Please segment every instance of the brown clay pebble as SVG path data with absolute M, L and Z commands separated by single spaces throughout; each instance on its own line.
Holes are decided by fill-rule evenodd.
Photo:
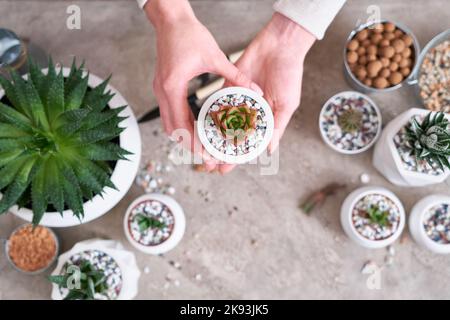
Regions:
M 401 68 L 400 71 L 400 72 L 404 77 L 408 77 L 411 71 L 410 68 L 406 67 L 405 68 Z
M 367 86 L 372 86 L 372 79 L 368 78 L 367 78 L 362 82 Z
M 394 41 L 393 39 L 392 45 L 397 53 L 402 53 L 405 48 L 405 43 L 400 39 L 395 39 Z
M 389 68 L 392 72 L 397 71 L 398 67 L 399 69 L 398 63 L 394 62 L 391 62 L 389 66 Z
M 361 56 L 360 56 L 358 60 L 358 64 L 362 65 L 366 65 L 367 63 L 367 59 L 365 55 Z
M 368 54 L 367 57 L 367 61 L 369 62 L 377 60 L 377 56 L 374 54 Z
M 358 66 L 355 73 L 357 77 L 360 81 L 362 81 L 366 78 L 367 74 L 367 72 L 365 68 L 366 67 L 360 66 Z
M 400 83 L 403 79 L 403 77 L 401 73 L 399 72 L 393 72 L 389 77 L 389 81 L 391 84 L 392 85 L 396 85 Z
M 394 32 L 396 28 L 395 24 L 388 22 L 384 24 L 384 30 L 388 32 Z
M 370 41 L 373 42 L 371 43 L 377 45 L 383 38 L 383 36 L 381 34 L 375 33 L 370 37 Z
M 379 23 L 378 23 L 374 25 L 372 29 L 374 31 L 372 32 L 378 33 L 382 33 L 384 29 L 384 28 L 383 24 Z
M 357 69 L 355 68 L 359 65 L 356 63 L 352 63 L 354 64 L 349 64 L 350 71 L 351 70 L 354 74 L 354 71 Z
M 357 59 L 358 61 L 358 56 L 356 52 L 352 51 L 348 51 L 350 52 L 347 52 L 347 59 L 348 63 L 353 64 L 351 63 L 356 63 Z
M 362 41 L 361 44 L 363 46 L 366 48 L 370 45 L 371 45 L 371 41 L 368 39 L 366 39 Z
M 381 70 L 382 66 L 381 62 L 377 60 L 370 62 L 367 66 L 367 72 L 370 78 L 376 77 L 380 70 Z
M 405 58 L 403 59 L 399 62 L 399 67 L 402 68 L 408 67 L 411 66 L 411 59 Z
M 398 29 L 397 28 L 394 32 L 394 34 L 397 38 L 401 38 L 404 34 L 404 32 L 402 30 Z
M 359 44 L 359 42 L 358 41 L 353 39 L 353 40 L 350 41 L 347 46 L 348 50 L 354 51 L 358 48 Z
M 385 58 L 390 58 L 394 56 L 395 52 L 395 49 L 391 46 L 386 47 L 382 48 L 381 52 L 382 56 L 387 57 Z
M 388 58 L 382 57 L 380 60 L 382 64 L 383 67 L 388 67 L 390 64 L 390 60 Z
M 383 68 L 380 72 L 380 74 L 379 72 L 380 77 L 387 78 L 389 77 L 391 73 L 389 69 L 387 68 Z
M 392 40 L 396 38 L 394 34 L 395 33 L 389 32 L 385 32 L 383 35 L 384 39 L 388 40 Z
M 375 45 L 371 45 L 367 47 L 366 52 L 370 55 L 376 55 L 377 51 L 377 46 Z
M 402 36 L 402 39 L 406 46 L 408 47 L 412 45 L 413 44 L 413 40 L 411 36 L 406 34 Z
M 356 53 L 359 55 L 357 56 L 361 56 L 365 54 L 366 52 L 366 48 L 362 46 L 359 46 L 357 50 L 356 49 Z
M 378 77 L 374 79 L 373 83 L 375 87 L 379 89 L 383 89 L 387 87 L 389 83 L 388 82 L 386 79 L 387 78 L 380 77 Z
M 408 47 L 409 48 L 405 48 L 401 54 L 403 57 L 408 58 L 411 56 L 412 52 L 412 50 Z
M 398 53 L 394 55 L 391 60 L 394 62 L 395 62 L 399 63 L 403 58 L 401 54 Z
M 362 30 L 356 34 L 356 39 L 360 41 L 366 40 L 368 36 L 368 30 L 366 29 L 364 29 Z
M 388 39 L 384 39 L 380 41 L 379 46 L 382 47 L 388 47 L 390 45 L 390 41 Z

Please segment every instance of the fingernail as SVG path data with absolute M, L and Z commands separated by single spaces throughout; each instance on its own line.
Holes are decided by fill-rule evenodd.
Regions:
M 251 84 L 250 88 L 256 92 L 260 95 L 263 96 L 263 92 L 261 88 L 255 83 L 251 83 Z

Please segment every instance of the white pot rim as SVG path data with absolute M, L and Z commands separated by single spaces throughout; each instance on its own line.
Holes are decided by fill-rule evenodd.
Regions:
M 371 98 L 364 94 L 356 91 L 345 91 L 339 92 L 335 94 L 331 97 L 323 104 L 319 117 L 319 130 L 323 141 L 332 149 L 340 153 L 349 155 L 358 154 L 366 151 L 371 148 L 378 139 L 382 130 L 382 116 L 378 106 Z M 361 97 L 369 102 L 374 108 L 376 112 L 379 122 L 376 135 L 371 142 L 362 148 L 355 150 L 347 150 L 339 148 L 331 142 L 325 134 L 324 131 L 321 120 L 325 111 L 326 106 L 337 97 L 342 96 L 348 97 L 351 96 L 357 96 Z
M 396 241 L 401 234 L 404 228 L 405 224 L 405 211 L 403 206 L 400 200 L 394 193 L 387 189 L 382 187 L 374 186 L 368 186 L 359 188 L 350 193 L 347 199 L 353 199 L 349 204 L 350 210 L 346 213 L 348 222 L 350 226 L 350 229 L 355 236 L 363 243 L 370 243 L 372 248 L 381 248 L 387 246 L 392 243 Z M 355 227 L 351 219 L 354 206 L 360 199 L 369 194 L 380 194 L 388 198 L 395 203 L 399 210 L 400 218 L 399 224 L 397 230 L 389 237 L 385 239 L 381 240 L 371 240 L 365 237 L 358 232 Z
M 430 176 L 430 175 L 423 173 L 404 169 L 402 160 L 394 143 L 394 138 L 402 127 L 406 126 L 412 117 L 416 115 L 426 115 L 432 111 L 424 109 L 418 108 L 412 108 L 400 114 L 402 125 L 394 128 L 396 130 L 387 131 L 387 139 L 388 145 L 390 149 L 396 166 L 398 171 L 402 173 L 402 176 L 407 177 L 414 179 L 420 179 L 424 177 Z M 449 173 L 449 169 L 445 168 L 444 173 L 433 177 L 439 177 L 443 175 L 447 175 Z M 446 114 L 445 115 L 450 121 L 450 115 Z
M 186 221 L 183 209 L 176 200 L 171 197 L 161 194 L 154 193 L 150 194 L 145 194 L 135 199 L 126 210 L 123 221 L 123 227 L 127 239 L 133 247 L 144 253 L 154 255 L 165 253 L 176 247 L 181 240 L 184 234 L 186 225 Z M 150 246 L 146 246 L 139 243 L 132 237 L 128 227 L 128 220 L 132 209 L 138 204 L 148 200 L 155 200 L 161 202 L 169 208 L 174 217 L 175 222 L 173 231 L 169 238 L 165 241 L 158 245 Z
M 450 196 L 441 194 L 427 196 L 418 201 L 414 206 L 411 212 L 409 223 L 412 230 L 414 222 L 413 220 L 416 215 L 415 213 L 417 212 L 418 221 L 415 222 L 419 224 L 419 232 L 420 236 L 425 243 L 432 251 L 442 253 L 450 253 L 450 244 L 441 244 L 434 241 L 428 237 L 423 226 L 424 217 L 427 212 L 433 207 L 440 204 L 450 204 Z
M 203 104 L 198 117 L 197 124 L 197 133 L 202 144 L 208 153 L 212 155 L 215 158 L 226 163 L 233 164 L 241 164 L 249 162 L 257 158 L 260 154 L 266 150 L 272 138 L 274 129 L 274 119 L 272 110 L 267 101 L 260 95 L 254 91 L 243 87 L 228 87 L 219 90 L 210 96 Z M 208 140 L 204 129 L 206 116 L 212 104 L 222 96 L 236 94 L 245 95 L 255 100 L 264 110 L 266 117 L 267 128 L 263 140 L 256 149 L 246 154 L 236 156 L 234 155 L 226 155 L 215 148 Z
M 119 125 L 126 128 L 119 136 L 120 142 L 120 146 L 134 154 L 127 156 L 128 160 L 118 160 L 111 176 L 111 180 L 119 191 L 105 186 L 103 196 L 96 195 L 92 200 L 85 202 L 83 206 L 85 215 L 81 221 L 75 216 L 71 210 L 65 210 L 62 218 L 59 212 L 46 212 L 42 218 L 40 225 L 51 227 L 68 227 L 83 224 L 98 218 L 109 211 L 125 196 L 132 184 L 139 168 L 139 164 L 141 156 L 141 139 L 138 124 L 135 115 L 125 99 L 115 88 L 108 84 L 105 90 L 115 94 L 109 103 L 110 108 L 116 108 L 127 105 L 128 107 L 121 112 L 120 116 L 128 117 Z M 21 218 L 31 223 L 33 214 L 31 209 L 23 208 L 19 209 L 15 204 L 9 211 Z M 104 81 L 104 80 L 90 72 L 88 84 L 91 87 L 95 87 Z M 70 72 L 70 68 L 63 67 L 63 74 L 66 78 Z M 0 98 L 4 94 L 3 90 L 0 90 Z M 43 69 L 44 73 L 49 69 Z M 86 71 L 83 75 L 87 75 Z

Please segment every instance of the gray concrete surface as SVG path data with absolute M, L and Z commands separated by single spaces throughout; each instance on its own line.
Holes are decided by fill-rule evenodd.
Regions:
M 401 188 L 392 186 L 374 170 L 371 164 L 372 151 L 356 156 L 340 155 L 327 148 L 320 139 L 317 124 L 320 107 L 327 98 L 339 91 L 349 89 L 342 72 L 342 47 L 349 31 L 359 22 L 366 19 L 366 8 L 375 1 L 349 1 L 330 27 L 324 40 L 316 44 L 306 59 L 301 106 L 292 120 L 281 145 L 279 174 L 272 176 L 260 176 L 255 166 L 242 166 L 227 176 L 197 173 L 188 166 L 177 167 L 167 178 L 177 189 L 176 198 L 184 207 L 187 217 L 187 229 L 184 239 L 176 249 L 160 258 L 136 253 L 141 270 L 148 266 L 150 273 L 142 275 L 138 299 L 270 298 L 385 299 L 422 298 L 437 299 L 450 298 L 450 257 L 435 255 L 421 249 L 410 239 L 395 245 L 397 253 L 393 267 L 382 270 L 382 286 L 380 290 L 369 290 L 366 285 L 367 276 L 359 273 L 363 263 L 370 258 L 381 265 L 386 250 L 369 250 L 358 247 L 345 236 L 339 222 L 339 207 L 348 192 L 359 186 L 359 175 L 364 172 L 369 173 L 373 184 L 385 186 L 397 193 L 408 210 L 423 196 L 433 193 L 449 193 L 448 186 L 442 185 L 426 188 Z M 133 1 L 4 1 L 0 3 L 0 26 L 12 29 L 46 48 L 58 61 L 69 63 L 73 55 L 84 58 L 90 71 L 103 77 L 113 72 L 112 83 L 127 99 L 137 114 L 142 114 L 156 102 L 150 87 L 154 70 L 155 54 L 154 32 Z M 245 46 L 272 15 L 271 0 L 253 1 L 239 1 L 204 0 L 191 2 L 199 19 L 210 29 L 223 49 L 228 53 Z M 449 27 L 450 10 L 448 0 L 414 1 L 377 1 L 383 17 L 404 23 L 415 32 L 422 46 L 437 33 Z M 82 226 L 58 230 L 64 250 L 69 249 L 75 242 L 92 237 L 120 239 L 129 248 L 122 230 L 122 218 L 127 205 L 143 191 L 134 186 L 116 208 L 98 220 Z M 43 276 L 24 276 L 6 265 L 3 255 L 0 259 L 0 299 L 49 299 L 51 287 Z M 308 193 L 332 181 L 346 182 L 347 187 L 310 216 L 301 213 L 297 205 Z M 168 142 L 161 132 L 159 119 L 141 126 L 144 143 L 144 160 L 167 158 L 163 151 Z M 389 120 L 398 113 L 417 104 L 410 90 L 406 89 L 394 93 L 372 96 L 381 108 L 385 120 Z M 77 3 L 82 9 L 82 30 L 68 30 L 65 26 L 67 5 Z M 7 237 L 13 227 L 23 222 L 11 215 L 2 215 L 0 219 L 0 237 Z M 169 264 L 170 260 L 181 263 L 180 271 Z M 204 191 L 210 191 L 209 201 L 205 203 Z M 202 274 L 201 281 L 195 280 L 195 274 Z

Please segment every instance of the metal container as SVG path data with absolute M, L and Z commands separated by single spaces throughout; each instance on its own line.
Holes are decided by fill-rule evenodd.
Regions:
M 27 47 L 24 41 L 21 40 L 13 31 L 6 29 L 0 28 L 0 69 L 4 69 L 11 68 L 16 70 L 20 68 L 25 64 L 27 57 Z
M 4 244 L 4 249 L 7 260 L 15 270 L 28 275 L 33 275 L 40 274 L 47 270 L 53 265 L 56 260 L 58 256 L 60 246 L 59 244 L 59 240 L 57 236 L 52 229 L 51 229 L 47 227 L 44 227 L 48 229 L 53 236 L 54 237 L 56 249 L 55 250 L 55 254 L 51 261 L 48 264 L 48 265 L 41 269 L 30 272 L 18 268 L 12 260 L 9 254 L 9 239 L 7 240 L 3 240 Z M 10 234 L 12 235 L 22 228 L 30 224 L 23 224 L 14 229 L 14 231 Z
M 344 72 L 346 79 L 350 84 L 353 87 L 357 90 L 364 93 L 376 93 L 393 91 L 398 89 L 406 84 L 410 84 L 414 77 L 414 70 L 416 69 L 418 62 L 418 58 L 420 54 L 420 48 L 419 43 L 417 39 L 410 29 L 403 25 L 389 20 L 381 20 L 379 21 L 375 21 L 363 24 L 352 30 L 347 39 L 346 42 L 343 55 L 344 59 Z M 357 33 L 362 30 L 379 23 L 385 23 L 388 22 L 395 24 L 396 27 L 401 30 L 408 35 L 413 39 L 414 55 L 414 63 L 410 70 L 412 70 L 409 76 L 405 78 L 402 82 L 394 86 L 382 89 L 378 89 L 373 87 L 370 87 L 361 82 L 351 71 L 346 58 L 347 48 L 348 43 L 352 40 Z
M 450 29 L 447 29 L 434 37 L 429 41 L 420 54 L 417 60 L 417 63 L 412 71 L 413 77 L 409 83 L 414 86 L 414 90 L 416 94 L 418 99 L 423 107 L 425 107 L 422 97 L 420 95 L 420 91 L 419 80 L 421 68 L 424 59 L 428 52 L 435 47 L 446 40 L 450 40 Z

